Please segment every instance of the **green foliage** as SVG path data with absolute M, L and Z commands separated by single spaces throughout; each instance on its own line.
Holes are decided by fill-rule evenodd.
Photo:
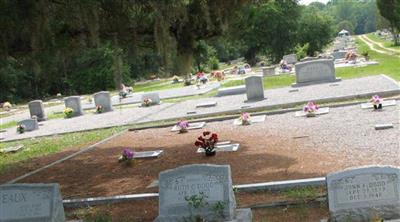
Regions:
M 225 202 L 219 201 L 215 203 L 212 207 L 213 212 L 217 215 L 221 217 L 223 217 L 224 216 Z
M 219 60 L 216 56 L 217 54 L 215 49 L 211 46 L 207 44 L 205 40 L 201 40 L 197 42 L 197 43 L 194 54 L 194 61 L 197 69 L 196 72 L 199 71 L 204 71 L 209 70 L 218 69 L 219 64 Z
M 205 200 L 207 197 L 204 193 L 200 192 L 199 195 L 186 196 L 185 199 L 188 203 L 189 206 L 195 209 L 199 209 L 208 205 L 208 204 Z
M 394 44 L 396 45 L 400 45 L 400 43 L 399 39 L 396 34 L 400 33 L 400 0 L 377 0 L 377 5 L 379 9 L 380 14 L 390 22 L 391 27 L 394 34 Z
M 296 45 L 295 50 L 296 55 L 299 60 L 307 56 L 307 52 L 309 48 L 309 43 L 306 43 L 306 44 L 302 46 L 299 44 Z

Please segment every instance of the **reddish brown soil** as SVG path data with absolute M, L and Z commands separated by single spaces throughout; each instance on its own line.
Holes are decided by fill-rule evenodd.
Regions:
M 328 173 L 348 167 L 335 162 L 340 156 L 326 152 L 330 147 L 322 147 L 312 148 L 304 146 L 304 142 L 308 138 L 293 138 L 299 133 L 288 130 L 278 134 L 271 131 L 266 131 L 264 124 L 241 127 L 233 127 L 231 121 L 207 124 L 207 129 L 218 133 L 221 141 L 228 140 L 241 144 L 238 152 L 222 152 L 213 157 L 206 157 L 202 154 L 197 154 L 193 143 L 203 130 L 196 130 L 183 134 L 172 133 L 169 128 L 151 129 L 126 133 L 98 146 L 97 148 L 38 173 L 19 182 L 36 183 L 60 183 L 61 191 L 64 199 L 152 192 L 158 192 L 158 188 L 145 188 L 152 182 L 158 178 L 158 174 L 162 171 L 184 165 L 197 163 L 224 164 L 231 165 L 233 184 L 241 184 L 324 176 Z M 158 200 L 151 200 L 116 204 L 112 206 L 96 207 L 103 210 L 109 209 L 116 221 L 120 221 L 128 211 L 131 218 L 127 221 L 152 221 L 158 214 Z M 164 154 L 160 158 L 136 160 L 135 164 L 130 168 L 118 163 L 117 159 L 124 148 L 130 148 L 136 151 L 146 151 L 164 149 Z M 299 216 L 296 210 L 289 209 L 263 210 L 254 210 L 257 220 L 261 222 L 263 217 L 267 217 L 269 222 L 277 212 L 283 212 L 289 216 L 276 221 L 292 221 Z M 327 207 L 309 209 L 302 221 L 317 221 L 327 214 Z M 32 160 L 30 166 L 39 166 L 56 160 L 70 151 L 63 154 L 56 154 Z M 251 195 L 238 195 L 239 206 L 257 203 Z M 0 181 L 7 181 L 13 173 L 12 170 L 4 175 L 0 175 Z M 263 200 L 265 202 L 276 200 L 276 198 L 270 197 Z M 20 169 L 16 170 L 14 175 L 21 175 Z

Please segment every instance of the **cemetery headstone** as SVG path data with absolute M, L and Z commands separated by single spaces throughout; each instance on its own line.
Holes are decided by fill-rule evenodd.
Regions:
M 71 96 L 66 98 L 65 97 L 64 104 L 65 102 L 65 107 L 73 109 L 73 113 L 72 116 L 79 116 L 84 114 L 81 104 L 81 100 L 80 96 Z
M 160 103 L 160 98 L 158 93 L 145 93 L 147 94 L 143 94 L 142 97 L 142 101 L 147 98 L 150 99 L 151 99 L 152 103 L 150 104 L 155 105 L 161 104 Z
M 29 102 L 28 105 L 31 117 L 36 116 L 38 121 L 43 121 L 47 120 L 47 117 L 45 113 L 44 106 L 42 100 L 36 100 Z
M 113 111 L 111 97 L 109 92 L 107 91 L 102 91 L 97 93 L 96 93 L 93 95 L 96 107 L 100 105 L 101 107 L 102 105 L 102 112 L 106 112 Z
M 314 84 L 322 83 L 327 82 L 334 82 L 342 80 L 336 77 L 335 71 L 334 64 L 333 60 L 329 59 L 320 59 L 316 60 L 301 62 L 295 64 L 296 78 L 296 83 L 291 86 L 295 86 L 294 87 L 298 86 Z
M 339 172 L 328 174 L 327 179 L 329 206 L 332 221 L 370 221 L 373 219 L 400 219 L 400 168 L 389 166 L 370 166 L 366 167 L 349 169 Z
M 246 89 L 247 99 L 248 101 L 257 100 L 263 100 L 264 98 L 263 78 L 264 77 L 260 76 L 254 75 L 254 76 L 247 77 L 245 80 Z
M 340 51 L 336 51 L 332 53 L 332 57 L 333 56 L 335 60 L 338 59 L 344 59 L 347 52 L 345 51 L 338 50 Z
M 155 221 L 187 221 L 194 217 L 199 216 L 208 221 L 231 221 L 240 218 L 240 221 L 251 221 L 252 215 L 250 209 L 236 209 L 236 203 L 232 187 L 231 171 L 229 165 L 192 164 L 161 172 L 159 176 L 159 215 Z M 201 207 L 195 207 L 190 200 L 198 200 L 201 199 Z M 220 211 L 216 211 L 217 206 L 219 206 Z
M 24 125 L 25 127 L 25 131 L 31 131 L 36 130 L 40 127 L 38 127 L 38 123 L 37 119 L 31 118 L 33 119 L 26 119 L 18 122 L 18 125 Z
M 277 67 L 273 66 L 269 66 L 267 67 L 262 67 L 263 75 L 264 76 L 271 76 L 275 75 L 275 68 Z
M 285 55 L 283 56 L 283 60 L 287 62 L 289 64 L 295 64 L 297 62 L 297 58 L 296 54 L 288 54 L 290 55 Z
M 0 221 L 3 222 L 65 222 L 65 217 L 64 210 L 61 196 L 58 184 L 9 184 L 0 186 Z

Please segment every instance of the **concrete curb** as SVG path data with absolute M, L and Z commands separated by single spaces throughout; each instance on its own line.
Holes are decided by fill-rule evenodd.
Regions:
M 295 187 L 316 186 L 326 186 L 326 182 L 325 177 L 314 178 L 293 180 L 271 182 L 248 184 L 238 185 L 234 185 L 233 188 L 235 191 L 244 192 L 251 192 L 263 190 L 282 190 Z M 98 197 L 77 199 L 73 199 L 63 200 L 63 204 L 65 208 L 75 208 L 91 206 L 122 202 L 131 201 L 135 201 L 149 199 L 158 198 L 160 194 L 156 193 L 144 193 L 142 194 L 138 194 L 122 195 L 106 197 Z

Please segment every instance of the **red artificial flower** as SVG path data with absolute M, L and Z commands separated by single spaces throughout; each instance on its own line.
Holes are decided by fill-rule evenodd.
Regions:
M 199 147 L 197 146 L 202 146 L 203 143 L 199 141 L 197 141 L 195 142 L 195 146 Z

